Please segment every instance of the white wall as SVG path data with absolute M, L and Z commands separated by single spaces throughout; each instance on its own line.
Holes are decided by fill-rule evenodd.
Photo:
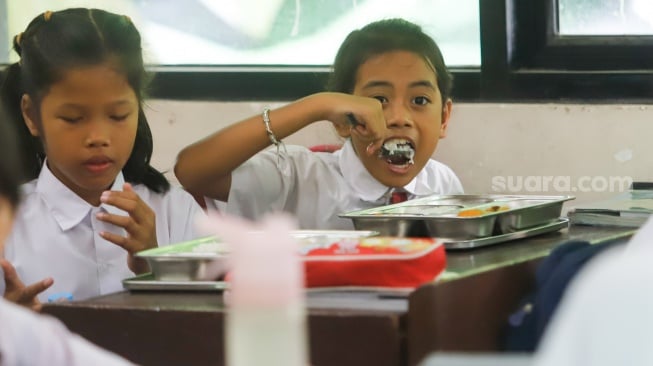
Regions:
M 458 175 L 468 193 L 569 194 L 578 197 L 567 206 L 612 196 L 626 187 L 620 177 L 653 181 L 653 156 L 649 155 L 653 147 L 653 105 L 579 105 L 557 104 L 465 104 L 455 104 L 448 136 L 440 142 L 434 157 L 450 166 Z M 155 100 L 149 102 L 148 115 L 154 136 L 155 145 L 153 165 L 166 172 L 171 180 L 176 181 L 172 173 L 175 157 L 181 148 L 214 131 L 248 116 L 260 113 L 265 106 L 273 107 L 282 103 L 257 103 L 189 102 Z M 319 122 L 286 139 L 287 143 L 309 145 L 339 141 L 329 122 Z

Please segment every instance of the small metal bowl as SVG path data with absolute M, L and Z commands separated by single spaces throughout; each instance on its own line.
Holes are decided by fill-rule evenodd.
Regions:
M 208 273 L 218 273 L 226 271 L 226 261 L 229 251 L 227 245 L 218 241 L 215 237 L 207 237 L 203 238 L 162 247 L 155 248 L 138 253 L 137 256 L 147 260 L 155 279 L 162 281 L 193 281 L 206 279 Z

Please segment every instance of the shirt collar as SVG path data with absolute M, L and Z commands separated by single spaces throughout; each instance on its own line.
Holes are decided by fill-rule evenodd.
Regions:
M 73 227 L 82 221 L 93 207 L 66 186 L 57 178 L 52 173 L 45 161 L 39 175 L 36 187 L 36 191 L 42 198 L 50 210 L 53 216 L 63 231 Z M 114 182 L 110 190 L 121 191 L 124 183 L 124 177 L 120 171 Z M 123 214 L 125 212 L 113 206 L 101 203 L 100 208 L 101 208 L 112 214 Z
M 377 181 L 367 170 L 357 155 L 349 138 L 340 150 L 335 152 L 338 156 L 339 167 L 344 178 L 347 183 L 362 200 L 370 202 L 375 202 L 389 197 L 391 189 Z M 412 197 L 432 194 L 434 188 L 429 186 L 428 174 L 423 169 L 416 177 L 402 188 Z

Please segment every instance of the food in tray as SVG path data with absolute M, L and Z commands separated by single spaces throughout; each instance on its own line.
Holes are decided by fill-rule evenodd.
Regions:
M 486 208 L 473 208 L 459 211 L 457 214 L 457 217 L 476 217 L 491 213 L 501 212 L 502 211 L 506 211 L 510 209 L 510 207 L 506 205 L 493 205 Z
M 414 164 L 414 159 L 415 150 L 413 144 L 409 140 L 397 138 L 388 140 L 384 143 L 379 152 L 379 157 L 386 159 L 387 162 L 394 165 L 403 165 Z
M 462 210 L 457 213 L 457 216 L 460 217 L 477 217 L 483 215 L 484 211 L 479 209 L 468 209 L 466 210 Z

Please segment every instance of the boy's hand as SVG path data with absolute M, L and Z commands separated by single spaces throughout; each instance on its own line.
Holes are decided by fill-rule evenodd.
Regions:
M 128 213 L 128 216 L 116 215 L 104 212 L 98 214 L 97 218 L 102 221 L 110 223 L 123 228 L 127 231 L 127 236 L 125 237 L 108 232 L 99 232 L 104 239 L 113 243 L 123 248 L 129 253 L 128 260 L 128 266 L 133 272 L 138 274 L 150 271 L 147 263 L 142 259 L 135 257 L 135 254 L 146 249 L 157 247 L 157 242 L 155 224 L 155 212 L 144 202 L 140 198 L 129 183 L 125 183 L 123 187 L 123 191 L 104 191 L 101 197 L 101 202 L 114 206 Z
M 40 311 L 42 306 L 36 296 L 50 287 L 54 282 L 52 278 L 47 278 L 26 287 L 20 279 L 15 269 L 11 263 L 4 259 L 0 259 L 0 266 L 4 273 L 4 279 L 6 286 L 4 298 L 9 301 L 24 306 L 28 307 L 36 311 Z
M 366 154 L 374 155 L 381 147 L 388 132 L 387 126 L 383 111 L 383 107 L 380 101 L 374 98 L 364 97 L 338 93 L 332 93 L 328 96 L 335 98 L 329 105 L 337 106 L 330 112 L 328 120 L 331 120 L 339 131 L 348 131 L 348 134 L 354 136 L 359 140 L 367 144 Z

